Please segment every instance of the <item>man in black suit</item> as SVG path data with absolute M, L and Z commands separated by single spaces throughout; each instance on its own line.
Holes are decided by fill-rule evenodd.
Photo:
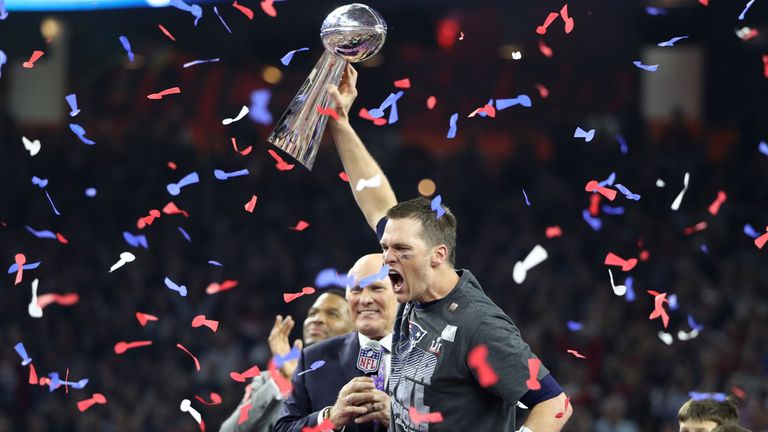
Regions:
M 387 272 L 382 272 L 383 257 L 380 253 L 361 257 L 348 273 L 354 280 L 354 286 L 347 288 L 347 299 L 352 317 L 357 331 L 325 340 L 303 350 L 296 373 L 293 378 L 293 391 L 283 406 L 280 417 L 275 427 L 275 432 L 301 432 L 303 427 L 315 427 L 328 418 L 338 430 L 345 427 L 345 432 L 363 432 L 388 430 L 390 419 L 390 397 L 384 392 L 389 370 L 392 332 L 397 305 Z M 366 346 L 372 339 L 382 346 L 382 356 L 376 377 L 368 377 L 356 366 L 361 346 Z M 315 370 L 310 370 L 310 366 L 322 360 L 323 365 Z

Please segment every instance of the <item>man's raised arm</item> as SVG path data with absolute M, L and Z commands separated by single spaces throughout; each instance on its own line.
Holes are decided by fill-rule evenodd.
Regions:
M 370 154 L 350 124 L 349 119 L 349 110 L 357 95 L 356 85 L 357 73 L 351 65 L 347 64 L 339 87 L 330 86 L 328 90 L 335 103 L 335 110 L 339 116 L 338 120 L 329 119 L 329 128 L 346 173 L 349 178 L 354 198 L 372 229 L 376 230 L 376 225 L 389 209 L 397 203 L 395 195 L 386 177 L 377 163 Z M 380 175 L 381 183 L 379 187 L 357 190 L 356 186 L 361 179 L 369 180 Z

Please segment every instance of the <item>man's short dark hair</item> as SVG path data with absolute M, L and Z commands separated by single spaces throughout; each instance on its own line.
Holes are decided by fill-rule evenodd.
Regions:
M 337 295 L 341 297 L 346 301 L 346 294 L 345 290 L 340 288 L 335 287 L 331 287 L 324 290 L 325 293 L 333 294 Z
M 453 214 L 447 206 L 441 205 L 442 209 L 446 212 L 438 219 L 436 211 L 431 210 L 431 201 L 423 197 L 419 197 L 399 203 L 389 209 L 386 215 L 387 219 L 411 219 L 419 222 L 422 228 L 422 232 L 421 237 L 430 248 L 444 243 L 448 249 L 448 261 L 451 266 L 455 265 L 456 250 L 457 220 Z
M 722 402 L 711 399 L 703 399 L 699 400 L 693 399 L 688 400 L 680 409 L 678 415 L 679 422 L 688 421 L 711 421 L 721 425 L 727 425 L 736 424 L 739 418 L 738 407 L 740 401 L 733 396 L 728 396 L 727 400 Z

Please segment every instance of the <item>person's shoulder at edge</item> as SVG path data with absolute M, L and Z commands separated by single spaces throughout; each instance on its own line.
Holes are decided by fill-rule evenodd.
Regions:
M 511 321 L 510 317 L 496 304 L 486 295 L 480 284 L 472 273 L 467 269 L 456 269 L 460 272 L 460 282 L 455 295 L 449 294 L 450 300 L 444 307 L 451 308 L 451 303 L 459 301 L 458 305 L 455 309 L 455 312 L 467 314 L 476 318 L 472 321 L 480 324 L 481 320 L 476 319 L 478 312 L 482 317 L 491 316 L 497 316 Z

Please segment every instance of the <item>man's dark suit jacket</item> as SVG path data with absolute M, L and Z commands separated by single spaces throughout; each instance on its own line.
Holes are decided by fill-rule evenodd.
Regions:
M 300 432 L 303 427 L 310 427 L 317 426 L 318 413 L 327 406 L 333 406 L 342 387 L 355 377 L 364 375 L 356 366 L 360 347 L 357 331 L 346 334 L 334 337 L 314 344 L 304 349 L 292 381 L 293 389 L 290 396 L 284 403 L 274 430 L 276 432 Z M 345 432 L 373 432 L 373 422 L 358 425 L 351 421 L 346 427 Z M 318 369 L 299 376 L 297 373 L 308 369 L 312 363 L 319 360 L 325 361 L 325 365 Z

